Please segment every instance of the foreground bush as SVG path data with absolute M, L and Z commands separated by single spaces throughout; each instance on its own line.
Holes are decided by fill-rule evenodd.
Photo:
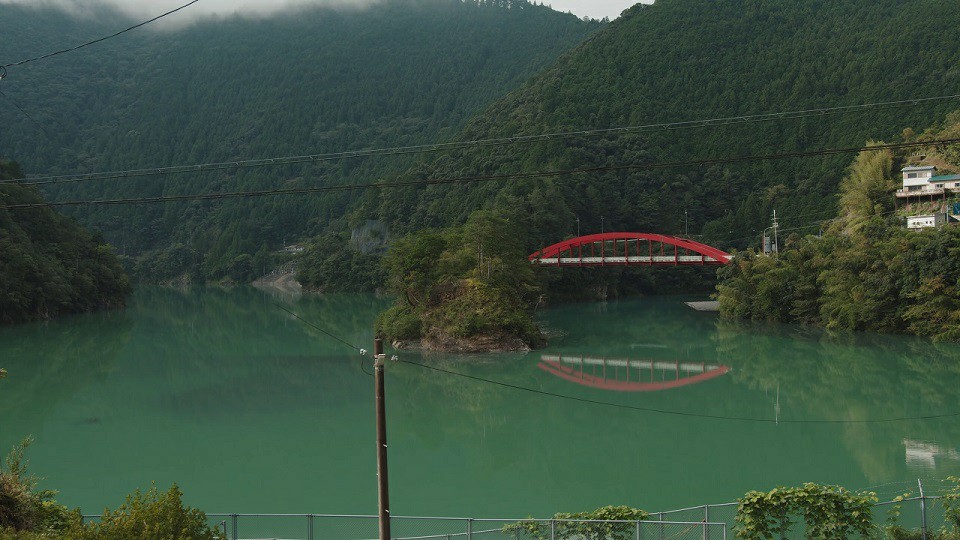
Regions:
M 175 484 L 168 491 L 160 493 L 155 486 L 144 493 L 138 490 L 127 497 L 126 502 L 114 511 L 107 510 L 98 521 L 77 529 L 70 531 L 70 537 L 79 540 L 116 540 L 138 538 L 147 538 L 159 540 L 213 540 L 223 538 L 219 533 L 208 525 L 206 516 L 202 511 L 183 506 L 181 490 Z
M 32 532 L 47 537 L 59 537 L 67 530 L 79 524 L 80 517 L 78 512 L 71 512 L 54 501 L 55 491 L 37 489 L 39 478 L 28 473 L 24 455 L 32 440 L 27 438 L 13 448 L 0 467 L 0 538 L 11 537 L 16 532 Z
M 212 540 L 222 538 L 215 529 L 208 526 L 206 515 L 201 511 L 183 506 L 181 490 L 175 485 L 165 492 L 159 492 L 155 486 L 146 492 L 137 491 L 127 497 L 126 502 L 114 511 L 106 510 L 101 518 L 93 523 L 83 524 L 79 510 L 70 510 L 54 501 L 56 491 L 36 489 L 40 478 L 28 473 L 25 452 L 33 440 L 28 438 L 14 447 L 0 468 L 0 540 L 38 540 L 42 539 L 103 540 L 149 539 L 156 540 Z

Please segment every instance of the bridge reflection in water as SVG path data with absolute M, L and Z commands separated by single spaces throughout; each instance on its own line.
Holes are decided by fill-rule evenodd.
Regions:
M 727 366 L 712 364 L 657 360 L 638 360 L 619 358 L 600 358 L 578 355 L 545 354 L 540 357 L 538 368 L 564 379 L 585 386 L 604 390 L 624 392 L 645 392 L 665 390 L 700 383 L 723 375 L 731 369 Z

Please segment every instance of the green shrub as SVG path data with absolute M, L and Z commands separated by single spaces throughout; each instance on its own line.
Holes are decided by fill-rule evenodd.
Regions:
M 806 525 L 805 538 L 818 540 L 841 539 L 857 536 L 868 538 L 875 532 L 872 520 L 872 507 L 876 502 L 876 495 L 871 492 L 854 493 L 837 486 L 824 486 L 806 482 L 802 487 L 780 487 L 767 492 L 751 491 L 739 499 L 735 530 L 737 538 L 745 540 L 769 540 L 775 538 L 786 538 L 791 531 L 795 519 L 802 519 Z
M 13 448 L 0 467 L 0 532 L 6 537 L 32 532 L 53 537 L 72 527 L 79 522 L 79 513 L 58 504 L 53 500 L 56 492 L 49 490 L 37 490 L 38 478 L 28 473 L 25 452 L 33 440 L 28 437 Z
M 392 339 L 407 340 L 416 340 L 422 338 L 421 323 L 420 319 L 408 306 L 396 305 L 381 313 L 376 319 L 375 326 L 378 335 L 385 335 Z
M 553 527 L 543 521 L 521 521 L 505 526 L 503 532 L 537 540 L 546 540 L 550 539 L 561 540 L 628 540 L 634 537 L 636 530 L 634 526 L 624 526 L 624 522 L 634 522 L 648 519 L 649 514 L 645 511 L 625 506 L 605 506 L 589 512 L 569 513 L 558 513 L 554 515 Z
M 213 540 L 223 538 L 216 530 L 208 525 L 206 515 L 201 511 L 183 505 L 181 491 L 175 484 L 167 491 L 162 493 L 154 486 L 145 493 L 138 490 L 127 497 L 126 502 L 114 511 L 107 510 L 98 521 L 70 531 L 68 536 L 77 540 L 120 540 L 138 538 L 148 538 L 158 540 Z

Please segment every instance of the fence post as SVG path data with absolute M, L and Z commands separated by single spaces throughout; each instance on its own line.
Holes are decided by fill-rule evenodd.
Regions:
M 555 524 L 555 520 L 551 518 L 550 523 L 550 538 L 551 540 L 555 540 L 556 536 Z
M 224 540 L 228 538 L 227 531 L 227 522 L 225 519 L 221 521 L 220 526 L 221 528 L 222 526 Z
M 637 540 L 641 540 L 642 536 L 641 535 L 641 524 L 640 519 L 636 520 L 636 534 L 635 539 Z
M 233 514 L 231 515 L 232 519 L 232 525 L 233 539 L 236 540 L 238 539 L 238 514 Z
M 311 514 L 307 514 L 307 540 L 314 540 L 314 516 Z
M 703 536 L 703 540 L 708 540 L 708 536 L 709 536 L 707 523 L 709 523 L 709 505 L 704 505 L 704 519 Z
M 472 535 L 472 523 L 473 519 L 468 517 L 467 522 L 467 538 L 468 540 L 472 540 L 473 536 Z
M 659 524 L 659 540 L 664 540 L 664 527 L 662 521 L 663 523 L 663 512 L 659 512 L 658 515 L 658 521 L 662 523 Z
M 926 511 L 925 498 L 921 479 L 918 479 L 918 484 L 920 496 L 921 514 L 921 524 L 922 540 L 927 540 L 927 526 Z

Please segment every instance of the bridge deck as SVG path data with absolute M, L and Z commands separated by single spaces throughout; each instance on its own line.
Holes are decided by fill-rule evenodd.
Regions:
M 651 256 L 639 256 L 567 257 L 549 257 L 532 259 L 531 263 L 543 266 L 598 266 L 609 265 L 613 266 L 622 265 L 643 265 L 712 264 L 721 265 L 725 263 L 709 256 L 697 255 L 655 255 Z

